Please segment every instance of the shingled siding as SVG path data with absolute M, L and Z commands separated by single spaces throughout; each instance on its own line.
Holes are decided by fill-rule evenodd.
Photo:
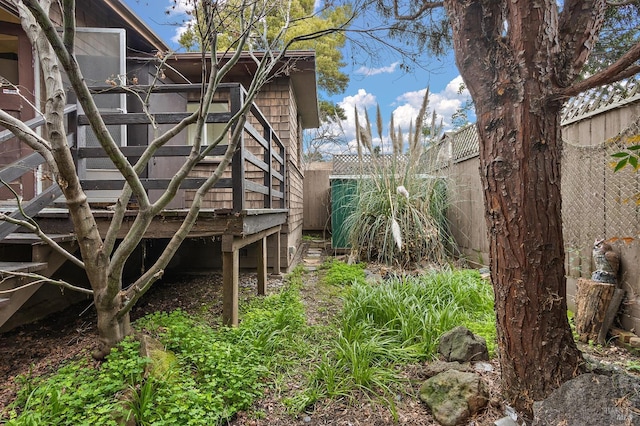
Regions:
M 261 92 L 256 99 L 256 103 L 265 116 L 270 122 L 287 150 L 287 169 L 286 173 L 287 185 L 287 207 L 289 211 L 289 217 L 287 222 L 283 227 L 281 235 L 281 261 L 283 266 L 289 266 L 300 244 L 302 235 L 303 203 L 303 175 L 300 164 L 301 140 L 302 131 L 299 124 L 297 106 L 292 87 L 288 78 L 280 78 L 269 84 L 268 89 Z

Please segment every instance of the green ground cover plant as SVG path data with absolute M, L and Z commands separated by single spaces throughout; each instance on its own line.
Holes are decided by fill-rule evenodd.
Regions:
M 323 267 L 326 271 L 323 280 L 326 284 L 333 286 L 342 286 L 349 285 L 355 282 L 365 282 L 365 275 L 364 271 L 365 265 L 364 263 L 349 264 L 332 259 L 324 263 Z
M 438 340 L 443 333 L 459 325 L 465 325 L 473 331 L 486 339 L 491 353 L 495 350 L 495 323 L 493 307 L 493 294 L 490 284 L 481 278 L 477 271 L 448 271 L 415 277 L 395 277 L 382 283 L 370 283 L 355 280 L 352 285 L 344 290 L 342 311 L 338 316 L 328 353 L 320 359 L 316 369 L 309 375 L 309 386 L 301 393 L 287 402 L 294 411 L 303 409 L 323 397 L 336 398 L 344 397 L 351 398 L 359 390 L 370 396 L 383 395 L 383 399 L 390 407 L 402 381 L 396 373 L 396 366 L 433 359 L 436 355 Z M 336 268 L 341 268 L 338 262 L 333 262 L 327 276 Z
M 137 321 L 135 327 L 157 338 L 172 355 L 158 374 L 144 375 L 144 367 L 150 360 L 139 356 L 139 342 L 129 339 L 112 352 L 104 363 L 96 368 L 84 360 L 72 362 L 48 378 L 25 378 L 7 425 L 35 425 L 58 424 L 81 425 L 117 425 L 132 417 L 138 425 L 218 425 L 240 410 L 247 409 L 262 392 L 269 376 L 280 370 L 295 357 L 289 352 L 303 350 L 304 345 L 291 345 L 304 336 L 305 320 L 303 307 L 299 297 L 300 279 L 294 279 L 279 293 L 263 298 L 254 299 L 244 310 L 243 320 L 238 328 L 213 328 L 199 319 L 180 310 L 151 314 Z M 291 276 L 300 276 L 299 271 Z
M 495 336 L 491 287 L 475 271 L 449 271 L 414 277 L 393 277 L 383 282 L 365 282 L 363 265 L 349 265 L 332 259 L 323 266 L 322 297 L 341 298 L 342 309 L 329 324 L 308 325 L 300 292 L 307 277 L 301 268 L 295 268 L 278 294 L 256 299 L 242 306 L 242 320 L 238 328 L 210 327 L 206 315 L 190 315 L 181 310 L 149 314 L 135 323 L 136 329 L 159 340 L 168 352 L 150 367 L 150 360 L 139 356 L 139 342 L 129 338 L 110 354 L 105 362 L 96 367 L 88 358 L 69 363 L 48 377 L 22 377 L 23 384 L 8 419 L 0 419 L 10 426 L 58 424 L 89 425 L 117 425 L 129 420 L 138 425 L 222 425 L 238 411 L 248 410 L 255 419 L 265 414 L 251 411 L 252 404 L 269 386 L 271 395 L 278 395 L 291 414 L 297 414 L 321 399 L 380 398 L 393 412 L 394 398 L 406 384 L 398 375 L 399 368 L 407 364 L 429 360 L 435 356 L 437 339 L 444 332 L 462 323 L 484 337 L 492 349 Z

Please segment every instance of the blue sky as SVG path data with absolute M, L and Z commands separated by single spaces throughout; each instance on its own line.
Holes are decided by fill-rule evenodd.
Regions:
M 409 73 L 400 68 L 401 58 L 390 53 L 388 58 L 377 60 L 375 65 L 369 64 L 367 58 L 354 56 L 352 52 L 359 51 L 348 46 L 344 50 L 345 60 L 348 64 L 342 71 L 350 76 L 350 82 L 345 92 L 331 97 L 319 95 L 341 105 L 347 113 L 348 119 L 342 126 L 346 140 L 351 142 L 355 136 L 354 118 L 354 105 L 360 110 L 366 108 L 371 119 L 375 120 L 376 104 L 380 105 L 383 120 L 387 123 L 393 113 L 396 126 L 400 126 L 406 135 L 410 122 L 417 115 L 426 86 L 430 88 L 430 109 L 434 109 L 443 121 L 446 130 L 451 130 L 451 115 L 470 98 L 467 91 L 459 92 L 462 81 L 456 68 L 452 55 L 439 59 L 425 57 L 421 59 L 421 67 L 414 67 Z M 175 23 L 184 20 L 184 15 L 166 13 L 174 2 L 170 0 L 123 0 L 126 4 L 144 20 L 160 36 L 173 48 L 178 49 L 175 39 L 180 30 Z

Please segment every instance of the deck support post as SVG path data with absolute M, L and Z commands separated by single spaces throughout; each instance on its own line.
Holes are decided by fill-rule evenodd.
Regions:
M 273 254 L 273 259 L 272 270 L 271 274 L 274 276 L 280 276 L 281 274 L 280 244 L 281 244 L 280 232 L 278 231 L 268 237 L 269 241 L 269 249 Z
M 262 296 L 266 294 L 267 278 L 267 237 L 264 237 L 257 242 L 258 247 L 257 254 L 257 294 Z
M 278 225 L 247 236 L 240 236 L 228 234 L 222 236 L 223 280 L 223 321 L 226 326 L 237 326 L 239 321 L 238 305 L 239 293 L 239 250 L 243 247 L 258 242 L 258 294 L 263 296 L 266 292 L 266 277 L 267 263 L 266 258 L 267 238 L 275 233 L 279 236 L 281 225 Z
M 229 251 L 223 251 L 223 323 L 227 326 L 237 326 L 239 318 L 238 309 L 238 305 L 239 295 L 238 291 L 239 287 L 239 249 Z

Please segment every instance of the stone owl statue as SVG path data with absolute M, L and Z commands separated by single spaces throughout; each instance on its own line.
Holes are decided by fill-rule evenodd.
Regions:
M 617 284 L 617 279 L 620 263 L 619 255 L 613 250 L 612 246 L 604 240 L 595 240 L 592 253 L 595 270 L 592 274 L 591 280 L 598 282 L 614 284 Z

